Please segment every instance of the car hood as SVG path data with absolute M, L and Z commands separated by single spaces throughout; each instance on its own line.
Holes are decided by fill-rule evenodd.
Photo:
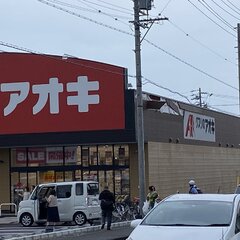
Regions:
M 168 240 L 184 239 L 185 240 L 204 240 L 208 239 L 215 240 L 224 240 L 223 236 L 225 236 L 228 230 L 228 227 L 186 227 L 180 226 L 176 227 L 170 226 L 169 227 L 165 226 L 148 226 L 138 225 L 133 231 L 130 236 L 131 236 L 130 240 L 147 240 L 151 239 Z

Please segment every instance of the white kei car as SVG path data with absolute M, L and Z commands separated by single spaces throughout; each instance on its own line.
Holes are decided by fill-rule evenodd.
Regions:
M 164 199 L 156 206 L 142 219 L 136 219 L 131 222 L 131 226 L 135 228 L 127 239 L 128 240 L 153 240 L 151 239 L 166 240 L 240 240 L 240 194 L 175 194 Z

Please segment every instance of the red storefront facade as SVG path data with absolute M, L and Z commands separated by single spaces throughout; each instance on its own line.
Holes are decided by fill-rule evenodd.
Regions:
M 10 173 L 9 182 L 9 198 L 15 202 L 16 192 L 22 191 L 24 187 L 38 184 L 42 182 L 94 179 L 99 181 L 101 185 L 108 184 L 116 194 L 129 194 L 129 163 L 130 159 L 129 144 L 135 142 L 135 113 L 133 92 L 126 89 L 127 81 L 125 68 L 115 66 L 82 59 L 70 58 L 64 58 L 57 56 L 15 53 L 0 53 L 0 146 L 4 154 L 4 161 L 9 163 L 6 167 Z

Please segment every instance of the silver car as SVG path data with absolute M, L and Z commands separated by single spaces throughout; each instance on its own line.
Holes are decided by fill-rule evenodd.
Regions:
M 177 194 L 166 198 L 147 214 L 144 219 L 131 221 L 131 226 L 135 228 L 127 239 L 128 240 L 147 240 L 151 239 L 166 240 L 177 240 L 175 239 L 184 240 L 240 240 L 240 194 Z

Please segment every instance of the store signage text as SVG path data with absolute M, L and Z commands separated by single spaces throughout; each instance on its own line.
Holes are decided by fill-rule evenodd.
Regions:
M 187 139 L 198 140 L 215 142 L 215 119 L 211 117 L 203 115 L 192 113 L 185 111 L 184 116 L 184 138 Z
M 29 148 L 27 152 L 26 149 L 16 149 L 16 162 L 22 164 L 26 163 L 28 160 L 28 163 L 44 163 L 42 164 L 49 163 L 63 163 L 64 160 L 67 163 L 75 163 L 76 161 L 76 151 L 77 151 L 76 147 L 65 147 L 63 153 L 63 148 L 61 147 L 50 147 L 48 148 Z
M 99 95 L 95 94 L 89 95 L 89 91 L 94 91 L 99 90 L 99 81 L 88 81 L 88 76 L 78 76 L 77 82 L 70 82 L 66 84 L 66 88 L 67 92 L 76 92 L 76 96 L 67 96 L 67 105 L 78 105 L 78 112 L 89 112 L 89 104 L 99 104 Z M 32 93 L 38 95 L 38 99 L 37 103 L 33 106 L 32 113 L 35 115 L 41 111 L 45 106 L 49 99 L 50 110 L 50 114 L 59 114 L 59 94 L 64 91 L 64 84 L 60 83 L 58 78 L 50 78 L 48 84 L 36 84 L 32 86 Z M 0 92 L 10 92 L 10 96 L 8 105 L 4 109 L 4 116 L 10 115 L 16 108 L 20 104 L 28 97 L 30 89 L 30 82 L 15 82 L 13 83 L 2 83 L 0 86 Z

